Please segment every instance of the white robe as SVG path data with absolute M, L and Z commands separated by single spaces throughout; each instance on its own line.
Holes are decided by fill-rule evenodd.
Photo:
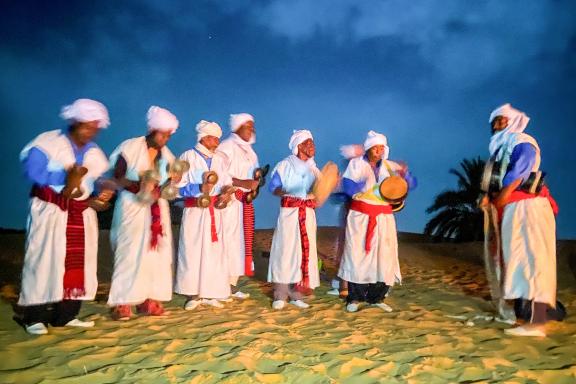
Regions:
M 209 208 L 187 207 L 183 212 L 178 251 L 175 286 L 174 292 L 185 295 L 197 295 L 202 298 L 211 298 L 222 299 L 230 296 L 229 271 L 229 266 L 223 245 L 228 241 L 225 235 L 222 219 L 222 209 L 214 209 L 214 216 L 218 241 L 212 243 L 211 232 L 211 220 Z M 231 184 L 231 180 L 227 174 L 228 161 L 225 155 L 217 152 L 212 158 L 210 170 L 203 157 L 194 150 L 188 150 L 181 155 L 180 159 L 188 161 L 191 169 L 183 176 L 180 186 L 182 187 L 188 184 L 201 184 L 203 174 L 209 170 L 215 171 L 219 177 L 218 182 L 210 193 L 211 196 L 218 195 L 222 186 Z
M 30 200 L 30 213 L 28 218 L 24 265 L 22 275 L 22 285 L 18 304 L 24 306 L 57 302 L 63 300 L 63 279 L 65 271 L 67 212 L 62 210 L 55 204 L 46 202 L 33 196 Z M 26 158 L 30 149 L 35 147 L 41 150 L 49 160 L 48 167 L 50 171 L 64 170 L 75 164 L 75 155 L 69 139 L 59 130 L 42 133 L 23 149 L 20 156 L 22 161 Z M 84 272 L 85 295 L 74 299 L 79 300 L 93 300 L 97 290 L 97 271 L 98 225 L 96 212 L 91 208 L 87 208 L 83 213 L 85 239 Z M 75 200 L 86 200 L 93 191 L 94 181 L 108 169 L 107 158 L 98 146 L 90 148 L 85 154 L 82 165 L 89 170 L 80 184 L 85 193 Z M 50 188 L 59 193 L 65 185 L 49 185 Z
M 162 301 L 170 301 L 172 294 L 172 276 L 173 242 L 169 206 L 168 202 L 164 199 L 158 199 L 163 234 L 159 239 L 157 249 L 151 249 L 150 245 L 151 229 L 151 211 L 150 204 L 144 204 L 138 201 L 135 194 L 125 190 L 119 193 L 115 206 L 110 236 L 114 257 L 114 268 L 108 302 L 110 306 L 141 303 L 147 299 Z M 146 140 L 143 136 L 124 141 L 114 151 L 110 157 L 110 166 L 114 167 L 120 154 L 127 162 L 126 180 L 138 181 L 140 174 L 150 168 L 150 164 Z M 161 157 L 159 168 L 161 178 L 160 183 L 164 183 L 168 179 L 167 168 L 174 160 L 174 156 L 167 147 L 162 147 L 161 152 Z
M 272 241 L 269 263 L 268 282 L 287 284 L 298 283 L 302 281 L 302 252 L 298 216 L 298 208 L 285 208 L 281 207 Z M 282 182 L 282 189 L 287 192 L 287 196 L 292 196 L 302 199 L 306 198 L 315 180 L 319 176 L 320 172 L 312 159 L 306 162 L 299 159 L 295 155 L 290 155 L 276 165 L 271 174 L 278 173 Z M 308 264 L 309 278 L 309 287 L 313 289 L 320 286 L 318 265 L 316 235 L 317 226 L 315 212 L 313 208 L 306 208 L 306 229 L 309 242 L 309 260 Z
M 401 282 L 401 274 L 399 264 L 396 226 L 393 214 L 381 214 L 376 217 L 376 225 L 370 251 L 366 253 L 365 247 L 366 231 L 369 219 L 368 215 L 350 209 L 347 218 L 344 251 L 339 269 L 338 276 L 344 280 L 360 284 L 382 282 L 390 286 Z M 378 183 L 390 176 L 387 168 L 383 162 L 380 166 L 377 179 L 369 163 L 362 157 L 358 157 L 351 160 L 343 176 L 355 182 L 366 181 L 362 191 L 370 190 Z M 398 164 L 386 159 L 392 171 L 401 168 Z M 388 205 L 383 201 L 379 203 L 372 200 L 360 200 L 372 205 Z
M 505 265 L 504 278 L 504 299 L 510 299 L 520 298 L 548 304 L 555 307 L 556 301 L 556 253 L 555 218 L 550 204 L 547 198 L 537 197 L 507 204 L 504 209 L 501 227 L 502 237 L 502 248 Z M 537 149 L 536 161 L 532 171 L 538 171 L 540 163 L 540 150 L 535 140 L 527 134 L 522 134 L 517 144 L 528 142 Z M 511 149 L 505 151 L 508 157 L 513 153 Z M 509 162 L 509 157 L 502 161 Z
M 224 229 L 226 239 L 225 251 L 229 261 L 229 267 L 230 277 L 243 276 L 245 273 L 245 250 L 244 235 L 243 204 L 234 197 L 228 207 L 222 210 Z M 253 179 L 254 170 L 259 167 L 258 159 L 250 144 L 241 142 L 241 138 L 232 133 L 231 136 L 221 142 L 217 150 L 224 153 L 230 161 L 228 172 L 230 176 L 239 179 Z M 241 190 L 246 191 L 246 189 L 240 188 Z

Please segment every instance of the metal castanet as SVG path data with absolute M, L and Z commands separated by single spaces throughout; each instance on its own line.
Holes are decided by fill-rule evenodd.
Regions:
M 227 185 L 223 187 L 222 188 L 220 193 L 218 196 L 216 201 L 214 205 L 216 209 L 222 209 L 226 208 L 236 190 L 236 188 L 231 185 Z
M 190 168 L 190 164 L 185 160 L 176 159 L 168 168 L 169 181 L 162 187 L 161 192 L 161 197 L 167 200 L 174 200 L 178 195 L 178 188 L 176 184 L 176 181 L 181 179 L 185 172 L 187 172 Z
M 97 180 L 96 183 L 98 190 L 103 191 L 110 191 L 115 192 L 120 189 L 120 186 L 116 180 L 112 179 L 103 178 Z M 104 211 L 110 208 L 110 202 L 101 200 L 97 197 L 90 200 L 89 205 L 92 208 L 97 211 Z
M 245 199 L 246 203 L 251 203 L 258 196 L 260 188 L 265 185 L 265 178 L 269 171 L 270 166 L 268 164 L 263 167 L 257 168 L 253 171 L 253 179 L 258 181 L 258 186 L 255 190 L 251 191 L 246 195 Z
M 152 193 L 155 187 L 159 184 L 160 180 L 160 176 L 159 172 L 155 169 L 151 169 L 143 172 L 140 178 L 140 189 L 136 196 L 139 201 L 144 204 L 152 204 L 156 200 Z
M 86 175 L 88 171 L 86 167 L 80 166 L 75 165 L 69 169 L 67 173 L 66 183 L 61 193 L 65 198 L 69 199 L 73 199 L 83 196 L 84 192 L 81 187 L 82 178 Z
M 202 180 L 203 178 L 203 185 L 208 185 L 210 190 L 218 181 L 218 176 L 216 172 L 212 171 L 208 171 L 203 174 Z M 201 208 L 206 208 L 210 206 L 211 200 L 209 193 L 203 193 L 197 200 L 197 206 Z

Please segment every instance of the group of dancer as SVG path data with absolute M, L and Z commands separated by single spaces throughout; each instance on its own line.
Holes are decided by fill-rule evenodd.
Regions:
M 82 301 L 95 299 L 97 284 L 98 221 L 96 212 L 106 209 L 116 195 L 110 238 L 115 260 L 108 302 L 113 320 L 129 320 L 135 313 L 154 316 L 166 314 L 163 303 L 171 300 L 173 292 L 186 296 L 184 310 L 193 310 L 202 304 L 222 308 L 225 302 L 250 297 L 238 288 L 239 276 L 253 276 L 254 202 L 269 170 L 261 166 L 252 146 L 255 141 L 255 119 L 247 112 L 230 115 L 230 134 L 221 142 L 222 130 L 218 123 L 202 120 L 196 125 L 197 141 L 177 159 L 166 145 L 179 127 L 178 119 L 169 110 L 152 105 L 147 114 L 147 134 L 121 142 L 108 159 L 94 141 L 99 131 L 110 124 L 107 108 L 96 100 L 80 99 L 62 109 L 61 116 L 68 124 L 67 129 L 43 132 L 22 149 L 21 160 L 25 174 L 32 184 L 18 319 L 29 334 L 48 334 L 48 326 L 94 327 L 94 322 L 77 319 Z M 534 139 L 522 133 L 527 123 L 525 115 L 507 105 L 496 110 L 490 120 L 494 132 L 490 148 L 491 154 L 506 162 L 505 171 L 500 174 L 501 191 L 491 192 L 481 206 L 495 206 L 501 213 L 502 251 L 505 268 L 503 287 L 505 299 L 525 299 L 534 301 L 532 325 L 514 328 L 519 335 L 542 335 L 546 306 L 555 304 L 555 237 L 554 218 L 547 189 L 522 193 L 522 184 L 540 165 L 540 151 Z M 389 312 L 393 310 L 384 300 L 392 286 L 401 281 L 393 203 L 384 196 L 380 185 L 394 177 L 403 180 L 409 190 L 416 184 L 405 163 L 388 160 L 389 145 L 384 134 L 369 131 L 362 146 L 343 152 L 349 158 L 339 186 L 348 201 L 338 278 L 347 284 L 346 311 L 357 312 L 364 303 Z M 281 311 L 287 304 L 306 309 L 305 296 L 320 284 L 316 239 L 316 207 L 322 203 L 315 188 L 326 178 L 314 162 L 315 142 L 310 130 L 295 130 L 288 144 L 291 153 L 273 168 L 266 188 L 280 199 L 280 211 L 270 250 L 268 281 L 274 284 L 272 308 Z M 184 204 L 177 253 L 174 252 L 169 205 L 171 199 Z

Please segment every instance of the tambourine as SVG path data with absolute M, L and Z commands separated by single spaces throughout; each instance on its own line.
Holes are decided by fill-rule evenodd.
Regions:
M 394 213 L 401 210 L 404 208 L 405 200 L 408 194 L 408 184 L 404 178 L 400 176 L 396 175 L 392 175 L 382 181 L 378 187 L 379 192 L 382 199 L 390 204 Z
M 337 165 L 329 160 L 324 166 L 321 171 L 321 175 L 317 178 L 314 184 L 312 189 L 312 193 L 315 197 L 318 206 L 323 205 L 333 191 L 334 191 L 338 184 L 339 178 L 339 173 Z

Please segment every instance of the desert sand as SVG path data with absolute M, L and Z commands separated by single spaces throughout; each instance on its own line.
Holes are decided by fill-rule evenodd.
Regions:
M 319 231 L 319 253 L 324 262 L 323 284 L 308 301 L 312 306 L 304 311 L 289 305 L 282 311 L 271 310 L 271 287 L 265 280 L 267 260 L 261 253 L 269 249 L 272 231 L 268 230 L 256 231 L 256 278 L 241 280 L 242 289 L 252 294 L 248 300 L 226 303 L 223 309 L 201 306 L 193 311 L 183 311 L 184 298 L 176 295 L 167 307 L 171 313 L 163 317 L 139 317 L 127 322 L 117 322 L 110 319 L 106 301 L 112 266 L 106 231 L 102 234 L 99 265 L 100 286 L 97 301 L 84 304 L 80 318 L 96 320 L 96 327 L 87 330 L 51 328 L 48 336 L 30 336 L 12 318 L 12 305 L 16 302 L 23 251 L 23 234 L 9 234 L 0 236 L 1 290 L 0 315 L 0 383 L 361 383 L 554 383 L 576 383 L 576 242 L 560 242 L 558 252 L 559 298 L 566 306 L 569 314 L 566 321 L 549 323 L 547 338 L 515 338 L 502 334 L 507 325 L 493 321 L 484 272 L 480 260 L 481 244 L 431 244 L 418 235 L 400 234 L 400 254 L 403 283 L 394 287 L 387 301 L 395 310 L 388 314 L 377 308 L 363 307 L 356 313 L 345 313 L 342 298 L 326 295 L 335 267 L 335 228 L 324 228 Z

